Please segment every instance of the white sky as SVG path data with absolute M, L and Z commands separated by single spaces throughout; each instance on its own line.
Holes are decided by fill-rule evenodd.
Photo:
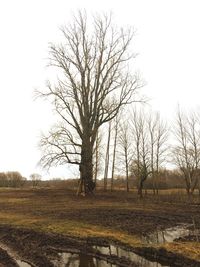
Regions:
M 120 26 L 127 25 L 134 26 L 137 32 L 133 42 L 133 51 L 139 53 L 135 63 L 136 70 L 140 70 L 147 84 L 143 91 L 151 100 L 151 104 L 155 110 L 159 110 L 162 116 L 171 120 L 174 114 L 177 104 L 189 108 L 198 107 L 200 98 L 200 2 L 196 0 L 126 0 L 122 1 L 106 0 L 97 1 L 83 0 L 28 0 L 8 0 L 0 2 L 0 121 L 1 125 L 0 138 L 0 171 L 17 170 L 27 177 L 33 172 L 37 171 L 36 165 L 40 157 L 40 153 L 37 145 L 41 131 L 47 129 L 51 122 L 51 113 L 47 104 L 39 101 L 33 102 L 33 94 L 34 88 L 43 88 L 48 77 L 46 68 L 48 53 L 48 43 L 58 40 L 60 36 L 59 27 L 69 21 L 71 13 L 78 8 L 84 8 L 89 12 L 113 11 L 115 20 Z M 53 170 L 49 175 L 56 177 L 73 175 L 63 168 Z

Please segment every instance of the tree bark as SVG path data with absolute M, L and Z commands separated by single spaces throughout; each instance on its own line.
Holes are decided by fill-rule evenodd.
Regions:
M 95 167 L 94 180 L 96 186 L 97 183 L 98 170 L 99 166 L 99 135 L 97 130 L 96 142 L 95 155 Z
M 126 157 L 125 161 L 126 165 L 126 191 L 129 192 L 129 172 L 128 167 L 129 169 L 128 162 L 127 154 L 126 152 Z
M 93 180 L 93 148 L 90 142 L 89 143 L 87 139 L 85 140 L 84 140 L 82 144 L 81 159 L 81 163 L 79 168 L 80 174 L 80 183 L 79 188 L 78 195 L 82 195 L 84 196 L 93 192 L 95 188 L 95 184 Z
M 107 189 L 108 175 L 109 164 L 110 154 L 110 146 L 111 130 L 111 121 L 109 122 L 108 135 L 107 146 L 105 160 L 105 164 L 104 179 L 104 191 L 108 190 Z
M 118 129 L 118 123 L 116 120 L 115 131 L 114 144 L 113 153 L 113 157 L 112 168 L 111 183 L 111 191 L 113 191 L 114 187 L 114 176 L 115 166 L 116 150 L 117 141 Z
M 143 198 L 143 183 L 141 180 L 138 185 L 138 194 L 140 198 Z

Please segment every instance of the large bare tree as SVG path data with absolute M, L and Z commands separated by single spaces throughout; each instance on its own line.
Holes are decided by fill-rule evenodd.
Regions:
M 60 118 L 59 123 L 50 130 L 48 134 L 42 137 L 41 144 L 43 151 L 43 156 L 41 160 L 42 165 L 48 167 L 54 165 L 66 164 L 66 163 L 79 165 L 80 175 L 79 194 L 86 194 L 93 191 L 94 187 L 93 176 L 93 149 L 99 127 L 111 120 L 117 115 L 121 107 L 136 100 L 135 96 L 137 89 L 142 86 L 141 82 L 136 74 L 131 74 L 129 70 L 128 63 L 135 56 L 128 51 L 133 37 L 133 32 L 131 28 L 126 29 L 118 28 L 111 23 L 111 16 L 107 15 L 97 16 L 93 17 L 92 21 L 89 21 L 85 12 L 78 12 L 71 23 L 61 29 L 63 34 L 64 39 L 61 44 L 50 44 L 50 66 L 56 67 L 60 74 L 56 85 L 48 81 L 46 91 L 40 91 L 38 96 L 45 97 L 52 101 L 55 110 Z

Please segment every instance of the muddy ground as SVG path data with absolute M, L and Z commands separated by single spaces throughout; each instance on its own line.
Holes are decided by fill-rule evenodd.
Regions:
M 195 223 L 195 227 L 200 228 L 200 204 L 198 196 L 189 202 L 187 197 L 182 198 L 178 195 L 175 194 L 154 196 L 149 194 L 143 197 L 145 199 L 139 200 L 137 195 L 132 193 L 120 192 L 121 191 L 112 193 L 97 192 L 95 196 L 85 199 L 76 197 L 73 192 L 69 192 L 68 195 L 73 203 L 71 210 L 69 207 L 71 202 L 68 202 L 68 207 L 59 210 L 48 210 L 44 211 L 48 217 L 60 220 L 69 220 L 81 222 L 93 225 L 98 225 L 110 229 L 110 228 L 139 236 L 149 233 L 158 229 L 162 230 L 166 228 L 175 226 L 180 223 L 187 223 L 191 224 Z M 55 198 L 59 197 L 55 191 L 54 199 Z M 74 200 L 76 204 L 74 207 Z M 37 194 L 41 194 L 38 191 Z
M 96 195 L 89 198 L 84 198 L 76 197 L 74 192 L 64 189 L 43 189 L 31 190 L 0 190 L 0 217 L 1 221 L 0 228 L 0 266 L 17 266 L 13 258 L 24 260 L 34 266 L 43 267 L 54 266 L 52 260 L 56 258 L 59 251 L 68 251 L 92 255 L 109 261 L 120 266 L 137 266 L 123 258 L 121 260 L 111 256 L 101 256 L 98 252 L 93 250 L 92 245 L 108 245 L 110 242 L 142 255 L 151 260 L 156 260 L 161 263 L 171 266 L 200 266 L 200 262 L 191 259 L 180 254 L 169 252 L 163 248 L 153 248 L 145 245 L 142 247 L 134 247 L 114 238 L 98 237 L 98 233 L 93 236 L 90 235 L 81 237 L 81 228 L 77 236 L 73 236 L 68 229 L 68 225 L 66 225 L 66 229 L 62 230 L 62 235 L 55 231 L 58 226 L 64 222 L 80 223 L 86 227 L 98 226 L 107 231 L 112 229 L 113 233 L 118 232 L 141 237 L 158 229 L 163 229 L 174 226 L 180 223 L 184 223 L 195 224 L 194 228 L 200 228 L 200 206 L 197 198 L 189 201 L 186 197 L 181 197 L 176 194 L 165 195 L 165 194 L 155 197 L 151 195 L 147 195 L 143 200 L 138 200 L 137 194 L 120 192 L 109 193 L 97 192 Z M 184 242 L 197 241 L 196 236 L 178 240 L 177 242 Z M 46 225 L 55 223 L 54 232 L 48 229 L 44 230 Z M 33 222 L 27 221 L 24 218 L 32 218 Z M 34 230 L 35 224 L 38 229 Z M 83 265 L 80 267 L 87 267 Z
M 125 258 L 120 258 L 110 255 L 103 255 L 94 250 L 92 246 L 109 246 L 109 242 L 107 240 L 99 238 L 90 238 L 86 239 L 67 237 L 62 235 L 41 233 L 26 229 L 21 229 L 5 226 L 0 226 L 0 234 L 1 246 L 4 246 L 0 250 L 0 258 L 1 266 L 5 266 L 14 267 L 18 266 L 13 259 L 19 259 L 30 264 L 31 266 L 46 267 L 55 267 L 53 262 L 58 256 L 58 252 L 69 252 L 92 256 L 109 262 L 118 266 L 127 267 L 129 266 L 136 267 L 137 265 Z M 116 245 L 118 245 L 123 248 L 134 252 L 150 260 L 155 260 L 164 265 L 172 266 L 176 267 L 181 266 L 187 266 L 196 267 L 200 266 L 200 262 L 195 261 L 186 257 L 169 252 L 164 249 L 157 249 L 148 247 L 136 248 L 131 247 L 118 242 Z M 84 265 L 80 263 L 80 267 L 88 267 Z M 5 252 L 7 248 L 9 252 Z

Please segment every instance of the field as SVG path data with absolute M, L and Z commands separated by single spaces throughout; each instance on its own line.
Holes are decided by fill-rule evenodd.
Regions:
M 53 253 L 50 248 L 56 248 L 62 250 L 67 246 L 73 248 L 83 248 L 87 242 L 91 242 L 101 244 L 107 242 L 111 242 L 128 247 L 140 254 L 145 254 L 152 253 L 158 257 L 162 257 L 181 262 L 179 266 L 200 266 L 200 251 L 199 234 L 170 243 L 158 244 L 145 244 L 144 237 L 156 230 L 161 230 L 181 224 L 191 224 L 191 227 L 200 228 L 200 208 L 198 195 L 189 201 L 183 191 L 171 190 L 161 192 L 157 197 L 149 193 L 141 201 L 138 197 L 136 193 L 132 192 L 127 193 L 123 191 L 109 192 L 97 191 L 94 196 L 86 197 L 77 197 L 74 191 L 66 189 L 44 188 L 33 189 L 0 189 L 0 235 L 2 252 L 0 258 L 7 258 L 2 256 L 8 246 L 12 256 L 18 254 L 28 262 L 34 263 L 34 266 L 51 266 L 50 259 Z M 189 259 L 194 260 L 194 263 L 184 265 Z M 8 266 L 15 266 L 13 263 Z

